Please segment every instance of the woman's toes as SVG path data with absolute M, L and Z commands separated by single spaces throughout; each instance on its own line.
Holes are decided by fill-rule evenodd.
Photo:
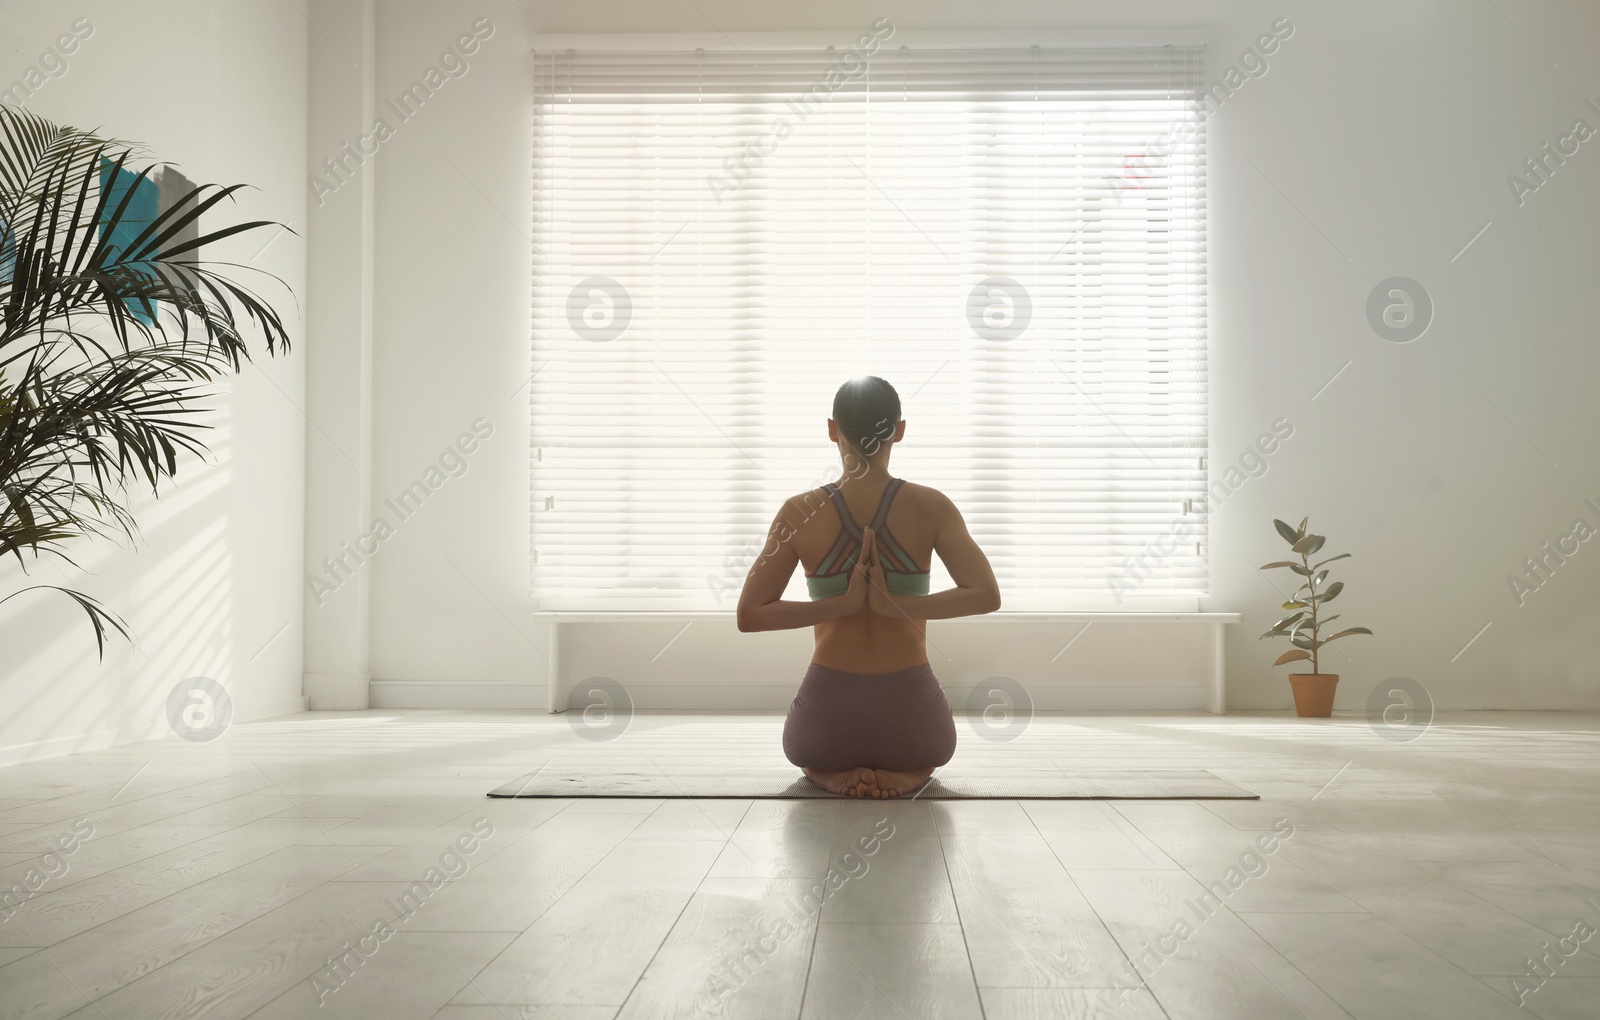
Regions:
M 852 775 L 850 771 L 832 772 L 822 770 L 806 769 L 805 774 L 811 781 L 824 790 L 837 795 L 849 795 L 850 789 L 849 781 Z
M 861 777 L 862 769 L 858 767 L 846 771 L 843 776 L 841 793 L 851 796 L 858 796 L 861 785 Z
M 914 772 L 905 772 L 877 769 L 875 773 L 878 788 L 888 797 L 897 797 L 919 787 L 926 781 L 931 770 L 925 770 Z

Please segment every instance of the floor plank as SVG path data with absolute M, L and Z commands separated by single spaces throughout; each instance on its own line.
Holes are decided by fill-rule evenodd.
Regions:
M 618 1020 L 669 1020 L 697 1016 L 744 1017 L 792 1020 L 799 1014 L 801 996 L 806 984 L 819 907 L 813 881 L 802 879 L 707 878 L 695 893 L 618 1014 Z
M 903 1020 L 907 1015 L 932 1020 L 978 1020 L 982 1013 L 960 925 L 941 923 L 823 923 L 819 926 L 801 1020 Z
M 724 845 L 716 841 L 642 840 L 625 841 L 596 865 L 477 976 L 473 985 L 456 1000 L 467 1004 L 493 1003 L 623 1005 Z

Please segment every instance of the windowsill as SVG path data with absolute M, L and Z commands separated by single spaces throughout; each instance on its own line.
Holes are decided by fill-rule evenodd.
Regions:
M 1019 619 L 1024 615 L 1044 617 L 1122 615 L 1148 619 L 1154 614 L 1189 616 L 1201 612 L 1201 603 L 1211 596 L 1195 592 L 1169 593 L 1141 592 L 1125 596 L 1120 604 L 1111 596 L 1091 593 L 1054 594 L 1047 592 L 1010 590 L 1002 592 L 1006 608 L 995 614 Z M 727 592 L 720 604 L 665 598 L 560 594 L 533 598 L 536 615 L 555 615 L 567 620 L 586 615 L 620 619 L 638 619 L 654 615 L 660 617 L 710 619 L 720 615 L 733 616 L 739 593 L 737 589 Z M 804 586 L 792 586 L 779 597 L 791 601 L 809 601 Z
M 1057 622 L 1065 620 L 1081 620 L 1099 622 L 1138 622 L 1154 620 L 1188 621 L 1212 623 L 1236 623 L 1242 619 L 1242 613 L 1158 610 L 1142 611 L 1001 611 L 995 613 L 928 621 L 932 623 L 1009 622 Z M 724 618 L 732 622 L 735 614 L 731 608 L 727 610 L 555 610 L 538 611 L 532 614 L 535 619 L 557 619 L 561 622 L 619 622 L 653 620 L 708 620 Z

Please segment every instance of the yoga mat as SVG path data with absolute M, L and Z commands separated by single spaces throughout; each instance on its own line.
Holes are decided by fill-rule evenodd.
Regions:
M 1202 770 L 1118 770 L 1090 771 L 1012 770 L 990 767 L 981 769 L 940 771 L 921 789 L 895 799 L 948 800 L 973 799 L 1260 799 L 1258 795 Z M 789 768 L 746 770 L 655 770 L 588 763 L 582 772 L 564 772 L 554 765 L 525 775 L 488 793 L 492 797 L 767 799 L 835 798 Z

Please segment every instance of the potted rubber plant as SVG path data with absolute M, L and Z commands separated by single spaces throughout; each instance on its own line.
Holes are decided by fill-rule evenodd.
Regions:
M 1291 673 L 1289 677 L 1297 713 L 1301 717 L 1330 717 L 1339 675 L 1320 672 L 1319 651 L 1331 642 L 1355 634 L 1371 635 L 1372 631 L 1364 627 L 1348 627 L 1325 637 L 1323 632 L 1339 615 L 1324 615 L 1324 607 L 1340 595 L 1344 586 L 1342 581 L 1328 582 L 1327 564 L 1352 556 L 1345 552 L 1313 563 L 1309 559 L 1323 548 L 1325 537 L 1308 532 L 1309 518 L 1304 518 L 1297 529 L 1276 518 L 1272 523 L 1300 560 L 1282 560 L 1261 565 L 1262 570 L 1288 568 L 1304 580 L 1282 608 L 1291 611 L 1260 638 L 1287 637 L 1293 646 L 1274 661 L 1273 666 L 1309 660 L 1311 673 Z

